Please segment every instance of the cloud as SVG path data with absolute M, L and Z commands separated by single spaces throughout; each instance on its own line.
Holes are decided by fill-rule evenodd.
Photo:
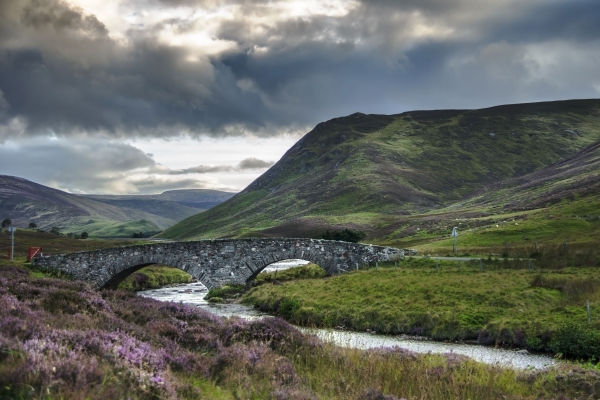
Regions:
M 240 162 L 238 168 L 242 170 L 251 169 L 260 169 L 267 168 L 275 164 L 271 161 L 265 161 L 252 157 L 249 158 L 245 159 Z
M 75 193 L 155 193 L 162 188 L 203 188 L 219 184 L 213 179 L 202 180 L 196 179 L 166 179 L 162 177 L 169 169 L 156 163 L 151 157 L 131 145 L 103 140 L 81 138 L 66 140 L 46 138 L 35 141 L 7 141 L 0 149 L 0 169 L 3 174 L 23 177 L 45 185 Z
M 237 166 L 229 165 L 219 165 L 215 166 L 205 165 L 200 165 L 195 167 L 178 170 L 169 170 L 167 173 L 171 175 L 200 174 L 220 172 L 231 172 L 247 170 L 264 169 L 274 165 L 274 162 L 270 161 L 265 161 L 252 157 L 242 160 Z
M 95 10 L 89 2 L 50 0 L 1 1 L 0 7 L 0 124 L 6 126 L 18 124 L 22 135 L 77 135 L 121 137 L 173 137 L 184 133 L 193 136 L 276 135 L 308 126 L 326 119 L 354 112 L 394 113 L 416 108 L 478 107 L 511 102 L 597 96 L 598 78 L 593 55 L 598 52 L 600 7 L 596 0 L 518 1 L 433 0 L 419 1 L 366 0 L 358 1 L 325 0 L 308 2 L 228 0 L 108 0 Z M 570 82 L 577 76 L 575 85 L 557 85 L 556 82 Z M 501 78 L 509 70 L 511 79 Z

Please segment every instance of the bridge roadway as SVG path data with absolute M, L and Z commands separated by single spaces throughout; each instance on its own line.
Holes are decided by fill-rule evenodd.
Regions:
M 354 268 L 358 265 L 370 264 L 380 261 L 398 260 L 404 258 L 404 250 L 395 248 L 337 241 L 313 239 L 271 238 L 267 239 L 226 239 L 160 243 L 130 246 L 67 254 L 39 257 L 34 258 L 33 262 L 37 267 L 55 269 L 71 274 L 78 280 L 88 281 L 98 288 L 116 288 L 123 279 L 140 268 L 154 264 L 160 264 L 178 268 L 190 274 L 209 288 L 219 287 L 230 283 L 245 284 L 252 280 L 266 267 L 275 262 L 287 259 L 303 259 L 319 265 L 331 276 Z

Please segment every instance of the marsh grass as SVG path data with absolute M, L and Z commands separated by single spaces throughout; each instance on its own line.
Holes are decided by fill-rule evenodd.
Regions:
M 364 266 L 365 269 L 323 279 L 302 279 L 287 281 L 279 285 L 264 285 L 254 288 L 243 296 L 243 302 L 302 326 L 313 327 L 343 327 L 358 331 L 372 330 L 379 333 L 421 335 L 440 340 L 469 340 L 488 345 L 528 348 L 537 351 L 552 351 L 550 344 L 554 332 L 569 324 L 587 324 L 586 300 L 590 301 L 592 316 L 591 330 L 600 330 L 600 282 L 597 277 L 598 267 L 565 267 L 560 264 L 545 264 L 542 259 L 532 262 L 530 272 L 528 259 L 487 259 L 461 262 L 460 270 L 457 261 L 447 261 L 422 258 L 408 258 L 396 266 L 392 263 L 381 263 L 377 268 Z M 600 359 L 600 349 L 597 354 L 590 351 L 585 357 Z M 575 356 L 566 350 L 560 352 L 566 355 Z

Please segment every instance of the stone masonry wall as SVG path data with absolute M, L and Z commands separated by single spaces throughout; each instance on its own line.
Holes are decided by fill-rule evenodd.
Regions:
M 42 257 L 36 257 L 33 262 L 37 267 L 58 269 L 73 275 L 76 279 L 91 282 L 98 288 L 115 287 L 127 276 L 138 269 L 151 264 L 160 264 L 178 268 L 185 271 L 210 288 L 219 287 L 229 283 L 244 284 L 253 279 L 269 264 L 286 259 L 303 259 L 319 265 L 331 275 L 352 269 L 358 265 L 403 258 L 404 250 L 393 248 L 337 241 L 309 239 L 270 238 L 272 239 L 230 239 L 181 242 L 170 242 L 105 249 L 93 251 Z

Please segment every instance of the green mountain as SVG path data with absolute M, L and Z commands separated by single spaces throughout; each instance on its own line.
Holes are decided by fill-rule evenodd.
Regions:
M 365 230 L 369 235 L 366 240 L 394 243 L 412 234 L 410 221 L 444 215 L 444 219 L 471 212 L 481 213 L 486 206 L 501 209 L 507 204 L 494 203 L 496 197 L 517 200 L 514 193 L 524 193 L 526 181 L 515 180 L 573 156 L 600 138 L 600 100 L 570 100 L 563 101 L 499 106 L 480 110 L 453 110 L 415 111 L 394 115 L 366 115 L 358 113 L 319 124 L 294 145 L 277 163 L 239 194 L 206 212 L 189 218 L 164 231 L 160 236 L 176 239 L 186 239 L 231 236 L 317 236 L 325 229 L 346 227 Z M 527 195 L 523 194 L 521 207 L 528 207 Z M 513 186 L 513 193 L 506 190 Z
M 87 196 L 71 194 L 16 177 L 0 175 L 0 219 L 10 218 L 14 226 L 27 227 L 31 221 L 35 223 L 39 229 L 49 230 L 53 227 L 58 227 L 62 233 L 80 233 L 84 231 L 93 236 L 104 237 L 130 237 L 135 232 L 155 233 L 173 225 L 183 219 L 203 211 L 231 197 L 232 193 L 209 190 L 188 190 L 169 191 L 159 195 L 141 196 Z

